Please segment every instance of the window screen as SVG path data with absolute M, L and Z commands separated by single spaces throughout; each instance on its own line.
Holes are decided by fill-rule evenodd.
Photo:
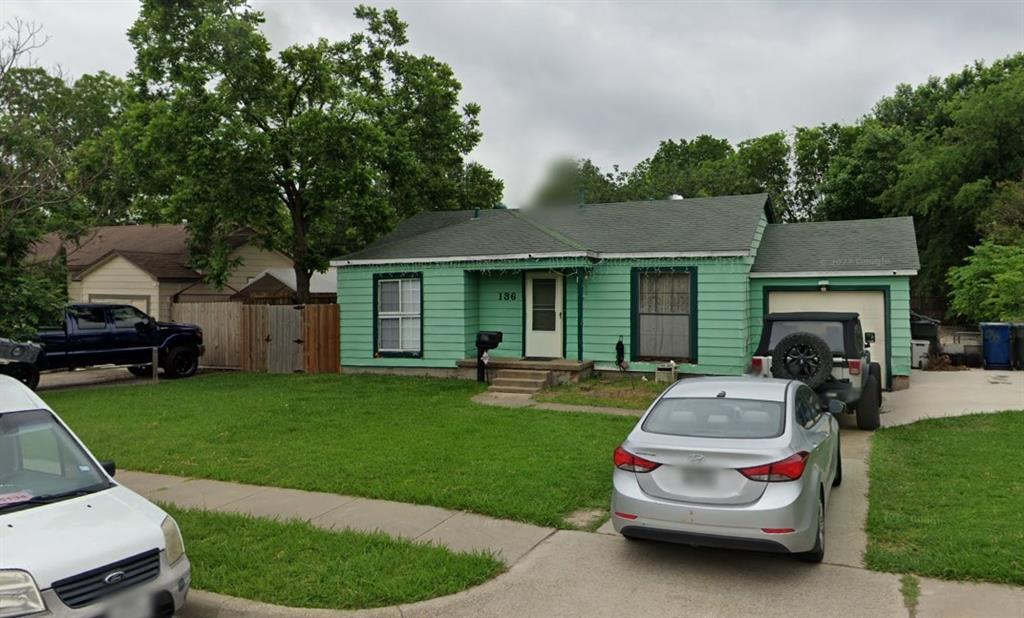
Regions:
M 377 284 L 377 293 L 378 333 L 377 350 L 383 352 L 410 353 L 421 353 L 421 282 L 419 278 L 403 278 L 401 279 L 380 279 Z
M 692 301 L 690 272 L 642 272 L 638 278 L 637 319 L 640 357 L 662 359 L 692 359 L 691 322 Z
M 556 279 L 532 279 L 532 331 L 556 331 Z

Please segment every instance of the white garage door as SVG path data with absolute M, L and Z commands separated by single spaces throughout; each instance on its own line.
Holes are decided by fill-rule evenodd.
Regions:
M 887 373 L 886 363 L 888 344 L 885 335 L 885 305 L 883 291 L 852 291 L 831 290 L 825 291 L 769 291 L 767 312 L 786 312 L 815 311 L 842 312 L 855 312 L 859 314 L 862 326 L 864 332 L 874 332 L 877 340 L 870 348 L 872 361 L 880 364 L 884 389 Z

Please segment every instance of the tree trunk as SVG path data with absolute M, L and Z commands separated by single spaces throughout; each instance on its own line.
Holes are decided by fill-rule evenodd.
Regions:
M 296 262 L 294 265 L 294 270 L 296 277 L 296 302 L 299 304 L 308 304 L 310 292 L 309 291 L 311 272 L 301 266 Z

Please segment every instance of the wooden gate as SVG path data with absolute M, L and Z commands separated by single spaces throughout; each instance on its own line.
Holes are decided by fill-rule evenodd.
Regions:
M 199 325 L 203 331 L 205 352 L 201 360 L 201 365 L 213 367 L 236 368 L 241 367 L 242 339 L 239 325 L 242 313 L 242 304 L 233 302 L 204 302 L 200 303 L 171 303 L 170 308 L 170 319 L 175 322 Z
M 266 306 L 268 314 L 267 371 L 271 373 L 291 373 L 303 370 L 304 344 L 301 334 L 301 307 L 286 305 L 270 305 Z
M 337 305 L 311 305 L 298 307 L 289 305 L 243 305 L 241 317 L 241 368 L 245 371 L 278 373 L 307 372 L 312 373 L 339 372 L 339 314 Z
M 317 304 L 304 306 L 302 312 L 304 350 L 305 354 L 304 361 L 305 371 L 309 373 L 338 373 L 340 368 L 339 306 L 335 304 Z

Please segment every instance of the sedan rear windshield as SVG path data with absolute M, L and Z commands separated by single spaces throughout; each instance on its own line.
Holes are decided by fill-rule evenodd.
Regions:
M 844 326 L 842 322 L 819 321 L 778 321 L 771 324 L 771 336 L 768 349 L 773 351 L 782 338 L 796 332 L 806 332 L 816 335 L 824 340 L 833 352 L 841 355 L 845 352 L 844 333 Z
M 721 398 L 662 398 L 654 407 L 643 423 L 642 429 L 647 432 L 679 436 L 717 438 L 769 438 L 781 435 L 784 428 L 784 404 L 780 402 Z

